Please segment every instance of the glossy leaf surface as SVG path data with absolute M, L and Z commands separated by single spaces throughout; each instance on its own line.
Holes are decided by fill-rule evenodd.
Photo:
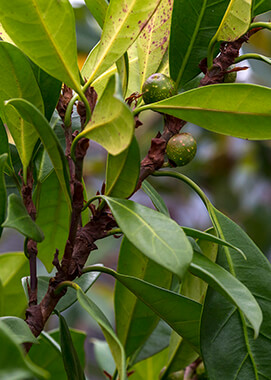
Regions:
M 232 303 L 243 312 L 253 328 L 256 336 L 258 336 L 261 323 L 262 323 L 262 312 L 256 300 L 246 286 L 227 271 L 204 256 L 196 252 L 194 252 L 193 260 L 190 266 L 190 271 L 195 275 L 201 278 L 230 301 Z
M 85 0 L 86 5 L 101 28 L 103 28 L 104 21 L 105 19 L 106 13 L 108 6 L 108 4 L 106 0 Z
M 22 344 L 26 342 L 37 343 L 39 343 L 38 342 L 37 338 L 33 335 L 29 327 L 26 322 L 22 319 L 17 317 L 1 317 L 0 320 L 1 325 L 3 326 L 3 324 L 9 328 L 10 330 L 10 337 L 15 340 L 18 344 Z
M 82 368 L 80 363 L 78 355 L 73 344 L 72 338 L 70 333 L 69 328 L 63 316 L 59 315 L 60 337 L 60 342 L 63 361 L 68 380 L 85 380 L 85 376 Z
M 7 380 L 28 379 L 34 377 L 40 379 L 45 379 L 49 378 L 48 372 L 37 366 L 24 356 L 23 350 L 17 341 L 12 337 L 12 332 L 10 335 L 10 329 L 2 322 L 0 322 L 0 339 L 1 343 L 4 348 L 1 352 L 0 359 L 0 376 L 1 380 Z
M 133 375 L 134 379 L 135 380 L 155 380 L 160 379 L 160 373 L 163 367 L 166 362 L 168 351 L 164 350 L 147 359 L 136 364 L 136 365 L 131 369 L 135 371 Z
M 167 323 L 180 335 L 184 338 L 197 350 L 199 349 L 199 323 L 201 311 L 201 305 L 194 301 L 177 293 L 164 289 L 146 282 L 135 277 L 120 274 L 112 271 L 111 274 L 157 314 L 161 318 Z
M 4 175 L 4 170 L 8 156 L 9 155 L 5 153 L 0 156 L 0 238 L 3 230 L 2 226 L 1 226 L 4 221 L 6 216 L 7 196 L 5 180 Z
M 127 91 L 128 84 L 129 78 L 129 60 L 127 52 L 125 52 L 123 56 L 118 59 L 116 63 L 117 71 L 120 78 L 121 85 L 122 89 L 122 94 L 123 98 L 125 98 Z
M 133 192 L 136 186 L 138 179 L 140 167 L 140 154 L 139 147 L 137 141 L 134 136 L 132 141 L 128 148 L 118 155 L 112 156 L 114 155 L 108 154 L 107 161 L 105 195 L 116 196 L 122 198 L 126 198 L 130 196 Z
M 88 82 L 90 83 L 109 68 L 123 55 L 138 36 L 155 10 L 160 1 L 161 0 L 111 0 L 107 11 L 102 35 L 98 50 L 93 54 L 88 57 L 88 72 L 92 74 L 88 77 Z
M 2 284 L 1 292 L 2 302 L 2 315 L 5 316 L 14 316 L 23 317 L 24 312 L 27 306 L 27 300 L 24 294 L 21 284 L 21 278 L 29 273 L 29 262 L 25 256 L 23 252 L 11 252 L 9 253 L 5 253 L 0 255 L 0 280 Z
M 91 342 L 93 345 L 95 358 L 97 362 L 100 369 L 110 374 L 113 374 L 115 370 L 115 363 L 109 347 L 106 341 L 93 338 L 92 340 L 91 338 Z
M 175 274 L 182 279 L 192 259 L 192 248 L 186 236 L 176 222 L 162 214 L 132 201 L 106 197 L 104 197 L 114 216 L 120 228 L 131 243 L 145 255 L 150 259 Z
M 68 0 L 54 1 L 49 2 L 46 0 L 15 0 L 11 3 L 0 4 L 0 16 L 2 24 L 9 35 L 19 48 L 26 54 L 39 66 L 44 70 L 80 93 L 80 83 L 79 72 L 77 62 L 77 53 L 74 16 L 72 6 Z M 13 12 L 16 8 L 16 13 Z
M 27 237 L 38 242 L 40 242 L 44 239 L 44 235 L 42 231 L 36 223 L 32 219 L 29 215 L 23 203 L 23 199 L 15 194 L 11 194 L 8 198 L 8 202 L 7 217 L 5 221 L 2 225 L 2 227 L 12 228 L 15 229 L 22 234 Z
M 125 352 L 122 345 L 119 340 L 112 328 L 108 320 L 101 310 L 97 306 L 96 304 L 79 289 L 77 292 L 77 297 L 80 304 L 100 326 L 105 337 L 108 343 L 119 373 L 120 380 L 127 380 L 126 371 L 126 365 Z
M 136 355 L 133 359 L 132 363 L 135 364 L 152 356 L 163 350 L 169 346 L 170 336 L 173 330 L 170 327 L 164 320 L 160 319 L 160 320 L 156 327 L 152 333 L 144 344 L 140 349 L 138 355 Z
M 38 338 L 39 344 L 31 347 L 31 349 L 28 354 L 33 362 L 41 366 L 45 369 L 51 374 L 51 378 L 57 378 L 57 380 L 67 380 L 67 376 L 64 367 L 61 352 L 59 330 L 53 330 L 48 333 L 43 331 L 42 333 Z M 84 366 L 84 343 L 86 336 L 86 334 L 78 330 L 70 329 L 70 333 L 72 338 L 73 343 L 79 356 L 80 361 L 82 366 Z
M 231 0 L 229 4 L 225 14 L 219 27 L 216 34 L 217 41 L 233 41 L 237 39 L 247 31 L 251 20 L 251 14 L 252 0 Z
M 174 2 L 172 17 L 170 41 L 169 53 L 170 71 L 170 77 L 182 85 L 196 76 L 200 71 L 198 65 L 201 60 L 207 56 L 207 50 L 209 42 L 216 32 L 228 5 L 229 1 L 225 0 L 220 1 L 214 0 L 192 1 L 180 0 Z
M 167 379 L 170 374 L 175 372 L 187 366 L 197 359 L 198 354 L 184 339 L 173 332 L 171 338 L 169 348 L 169 352 L 168 359 L 165 370 L 161 376 L 161 380 Z M 181 285 L 181 294 L 194 300 L 198 302 L 203 303 L 208 284 L 206 282 L 195 276 L 190 272 L 188 272 L 185 277 Z M 197 243 L 200 250 L 206 257 L 215 262 L 218 246 L 210 241 L 202 240 L 198 239 Z M 213 230 L 208 230 L 209 233 L 213 232 Z
M 222 239 L 221 239 L 214 235 L 209 233 L 200 231 L 195 229 L 186 227 L 182 227 L 183 230 L 187 235 L 196 239 L 206 240 L 211 242 L 229 247 L 233 249 L 243 256 L 245 260 L 246 257 L 244 253 L 238 248 L 234 246 L 228 242 Z
M 168 47 L 170 30 L 171 16 L 173 4 L 173 0 L 161 0 L 161 1 L 156 11 L 149 21 L 146 27 L 139 36 L 137 42 L 137 47 L 139 64 L 140 80 L 140 89 L 149 76 L 156 72 Z
M 91 272 L 83 275 L 74 281 L 85 293 L 95 282 L 101 273 L 98 272 Z M 59 313 L 67 309 L 77 301 L 76 295 L 73 289 L 68 288 L 66 293 L 60 300 L 55 308 Z M 42 276 L 38 276 L 38 293 L 37 295 L 38 303 L 40 303 L 47 291 L 49 283 L 50 277 Z M 22 280 L 23 287 L 26 297 L 28 297 L 27 284 L 27 280 L 30 281 L 25 276 Z
M 110 154 L 115 155 L 119 154 L 127 148 L 131 142 L 134 130 L 134 119 L 131 111 L 119 95 L 119 85 L 118 76 L 112 76 L 109 80 L 107 85 L 93 113 L 92 118 L 83 131 L 77 135 L 73 142 L 72 149 L 73 152 L 79 139 L 83 137 L 86 137 L 91 139 L 102 145 Z
M 0 155 L 5 154 L 9 155 L 8 156 L 6 161 L 5 172 L 6 172 L 10 175 L 12 175 L 14 171 L 13 168 L 12 160 L 11 156 L 10 145 L 8 141 L 7 131 L 6 130 L 1 118 L 0 117 L 0 137 L 1 135 L 0 144 Z
M 34 104 L 42 113 L 44 108 L 42 97 L 31 66 L 27 58 L 17 47 L 5 42 L 0 42 L 0 80 L 1 84 L 0 93 L 0 113 L 3 120 L 8 126 L 14 140 L 24 167 L 26 168 L 30 161 L 34 147 L 38 139 L 38 135 L 28 122 L 22 120 L 14 109 L 4 109 L 4 101 L 14 98 L 23 98 Z
M 271 372 L 270 361 L 265 359 L 271 347 L 270 325 L 271 317 L 271 294 L 269 285 L 271 276 L 271 265 L 258 248 L 240 227 L 220 212 L 214 209 L 215 214 L 221 235 L 230 242 L 237 246 L 245 252 L 248 260 L 244 261 L 239 255 L 231 255 L 232 264 L 233 264 L 236 277 L 253 293 L 263 312 L 263 321 L 258 338 L 254 339 L 251 326 L 238 312 L 235 307 L 217 293 L 210 289 L 208 291 L 203 313 L 201 333 L 202 351 L 203 356 L 210 378 L 218 378 L 221 376 L 231 379 L 241 379 L 245 378 L 254 379 L 268 378 Z M 228 270 L 228 265 L 225 253 L 221 249 L 219 252 L 217 263 Z M 219 364 L 218 358 L 228 365 L 222 368 Z M 214 361 L 214 354 L 216 358 Z
M 48 122 L 44 116 L 33 105 L 26 101 L 21 99 L 14 99 L 9 101 L 6 105 L 7 108 L 13 107 L 19 112 L 22 118 L 32 123 L 32 128 L 36 130 L 44 146 L 48 153 L 53 165 L 67 203 L 70 208 L 71 206 L 70 192 L 69 185 L 69 176 L 66 165 L 66 160 L 62 149 L 57 139 Z
M 36 195 L 36 202 L 37 214 L 36 223 L 41 228 L 44 233 L 45 238 L 42 243 L 38 244 L 38 252 L 39 258 L 45 266 L 49 273 L 53 268 L 52 262 L 54 251 L 55 253 L 57 248 L 59 251 L 59 259 L 60 261 L 64 253 L 64 250 L 69 231 L 70 213 L 61 187 L 54 170 L 43 182 L 38 184 Z
M 159 317 L 135 296 L 124 286 L 120 283 L 116 281 L 115 292 L 115 307 L 116 329 L 120 340 L 124 347 L 127 356 L 131 355 L 142 345 L 158 323 Z M 137 249 L 124 237 L 120 250 L 118 262 L 118 272 L 136 277 L 166 289 L 170 288 L 172 278 L 172 274 L 154 262 L 150 260 Z
M 152 185 L 146 180 L 145 179 L 141 186 L 142 190 L 148 195 L 151 200 L 153 204 L 157 210 L 165 215 L 170 217 L 170 215 L 167 207 L 164 201 L 160 195 Z
M 148 107 L 156 111 L 169 114 L 193 123 L 213 132 L 219 133 L 236 137 L 255 140 L 263 140 L 271 138 L 270 120 L 271 113 L 270 109 L 271 91 L 269 88 L 250 84 L 223 84 L 221 85 L 213 85 L 191 90 L 163 101 L 153 104 Z
M 86 352 L 85 354 L 85 349 L 84 347 L 87 336 L 86 332 L 77 329 L 71 328 L 69 328 L 69 330 L 73 343 L 74 346 L 78 355 L 80 363 L 83 369 L 85 366 L 85 362 L 86 362 L 85 358 Z M 56 341 L 54 342 L 60 343 L 60 331 L 61 330 L 57 329 L 55 330 L 51 330 L 49 333 L 50 337 Z
M 255 0 L 254 3 L 253 12 L 253 16 L 255 16 L 259 14 L 264 13 L 271 10 L 271 0 Z
M 31 62 L 32 66 L 38 85 L 40 89 L 44 104 L 44 113 L 47 120 L 50 121 L 57 104 L 61 90 L 62 82 L 47 73 L 38 66 Z

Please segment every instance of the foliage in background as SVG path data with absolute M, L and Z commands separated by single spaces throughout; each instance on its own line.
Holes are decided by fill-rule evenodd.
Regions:
M 100 41 L 94 46 L 89 42 L 89 53 L 80 72 L 77 62 L 74 12 L 68 0 L 54 2 L 20 0 L 0 5 L 1 35 L 4 41 L 0 42 L 1 67 L 0 112 L 0 159 L 1 229 L 14 228 L 26 238 L 22 252 L 8 252 L 0 256 L 0 329 L 4 350 L 0 365 L 0 377 L 4 379 L 21 378 L 93 379 L 95 375 L 85 369 L 84 333 L 70 328 L 61 313 L 76 302 L 79 311 L 97 321 L 106 341 L 93 340 L 96 361 L 106 377 L 112 379 L 204 379 L 270 379 L 270 284 L 271 267 L 265 256 L 240 227 L 213 206 L 228 207 L 225 199 L 231 202 L 233 217 L 242 208 L 248 195 L 235 163 L 239 156 L 224 148 L 233 137 L 263 141 L 238 143 L 236 150 L 252 146 L 261 153 L 263 170 L 254 170 L 255 176 L 268 176 L 269 156 L 271 90 L 267 87 L 236 83 L 226 84 L 224 78 L 234 63 L 249 57 L 269 64 L 270 58 L 257 54 L 239 56 L 240 48 L 259 29 L 270 30 L 270 22 L 251 23 L 253 17 L 271 10 L 270 0 L 224 0 L 218 3 L 212 0 L 189 2 L 181 1 L 112 0 L 84 1 L 102 31 Z M 162 197 L 158 178 L 151 184 L 145 180 L 148 176 L 167 177 L 166 185 L 174 192 L 179 179 L 178 192 L 184 182 L 205 206 L 212 228 L 206 231 L 180 226 L 177 213 L 182 208 L 193 214 L 182 195 Z M 182 129 L 187 121 L 211 132 L 203 132 L 188 123 L 188 130 L 198 133 L 199 159 L 180 171 L 165 157 L 167 141 Z M 169 75 L 176 81 L 177 95 L 155 103 L 143 104 L 141 93 L 144 82 L 154 71 Z M 115 279 L 114 302 L 116 330 L 93 298 L 92 286 L 102 272 Z M 88 147 L 98 143 L 108 152 L 103 185 L 86 190 L 83 174 L 88 172 L 89 158 L 85 158 Z M 99 252 L 87 263 L 89 254 L 97 248 L 96 241 L 112 235 L 123 237 L 117 261 L 117 269 L 99 264 Z M 160 132 L 153 138 L 153 131 L 140 122 L 151 112 L 160 114 Z M 141 205 L 135 193 L 141 186 L 156 209 Z M 59 330 L 46 332 L 43 327 L 53 313 L 59 320 Z M 235 194 L 225 194 L 225 180 L 228 175 L 235 176 Z M 43 278 L 37 272 L 37 256 L 49 272 Z M 191 176 L 212 194 L 212 203 L 198 185 L 186 175 Z M 258 244 L 267 251 L 269 242 L 259 238 Z M 140 164 L 140 151 L 148 153 Z M 95 29 L 93 41 L 100 33 Z M 247 161 L 251 160 L 248 148 Z

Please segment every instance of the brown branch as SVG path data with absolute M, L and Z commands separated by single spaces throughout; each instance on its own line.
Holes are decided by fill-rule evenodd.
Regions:
M 70 164 L 71 176 L 71 190 L 73 198 L 72 205 L 72 215 L 69 235 L 61 265 L 58 261 L 58 255 L 56 252 L 53 262 L 57 269 L 56 275 L 50 280 L 47 292 L 39 305 L 31 305 L 26 312 L 26 321 L 31 329 L 35 336 L 39 335 L 43 329 L 46 322 L 52 313 L 60 298 L 65 294 L 65 290 L 61 293 L 55 296 L 55 289 L 62 282 L 67 280 L 71 281 L 82 274 L 82 270 L 91 251 L 96 249 L 95 241 L 106 237 L 108 232 L 117 225 L 110 211 L 106 208 L 99 213 L 96 212 L 88 224 L 81 228 L 79 223 L 83 200 L 83 193 L 81 180 L 82 176 L 82 167 L 88 144 L 85 138 L 79 141 L 76 151 L 76 163 L 73 170 L 70 159 L 71 134 L 67 134 L 67 146 L 66 155 Z M 151 142 L 151 146 L 147 155 L 141 162 L 141 172 L 136 190 L 140 188 L 142 181 L 155 171 L 161 168 L 164 162 L 165 149 L 168 141 L 174 134 L 178 133 L 187 122 L 165 114 L 165 121 L 163 133 L 156 136 Z M 214 61 L 214 67 L 211 72 L 207 72 L 202 81 L 201 85 L 213 84 L 222 82 L 227 69 L 234 61 L 235 57 L 239 55 L 239 50 L 243 43 L 247 41 L 252 32 L 251 30 L 248 34 L 237 41 L 221 45 L 221 53 Z M 84 106 L 79 102 L 78 109 L 81 119 L 81 124 L 84 124 L 85 117 Z M 96 102 L 95 93 L 92 89 L 89 101 L 92 111 Z M 60 108 L 61 117 L 65 117 L 65 105 Z M 204 60 L 201 64 L 202 70 L 205 70 Z M 26 345 L 28 351 L 31 345 Z
M 30 286 L 28 286 L 29 306 L 37 304 L 37 261 L 36 259 L 38 251 L 37 248 L 37 242 L 31 239 L 27 240 L 27 252 L 29 260 L 30 276 Z M 26 185 L 22 180 L 22 195 L 23 201 L 28 213 L 34 222 L 36 218 L 36 208 L 33 201 L 32 197 L 33 183 L 33 177 L 32 172 L 28 168 L 27 175 L 27 181 Z
M 174 116 L 165 115 L 165 121 L 163 133 L 158 135 L 152 139 L 150 148 L 146 157 L 142 160 L 139 181 L 136 190 L 140 188 L 143 181 L 145 179 L 155 171 L 160 169 L 163 166 L 166 146 L 168 141 L 173 135 L 177 134 L 186 123 L 186 121 L 172 117 Z M 207 69 L 207 59 L 202 60 L 199 66 L 205 75 L 201 81 L 199 86 L 206 86 L 206 85 L 222 83 L 228 68 L 234 63 L 235 59 L 239 56 L 239 52 L 242 44 L 248 41 L 249 37 L 261 29 L 253 29 L 249 31 L 243 36 L 234 42 L 222 43 L 220 49 L 220 54 L 214 60 L 213 68 L 209 71 Z
M 258 31 L 261 29 L 259 28 L 255 29 L 252 29 L 235 41 L 227 43 L 222 43 L 220 47 L 220 54 L 214 59 L 213 66 L 209 72 L 207 69 L 207 60 L 206 58 L 201 61 L 199 65 L 200 68 L 205 75 L 205 77 L 200 81 L 200 86 L 204 86 L 214 84 L 223 83 L 225 74 L 226 74 L 229 67 L 234 64 L 235 60 L 239 55 L 240 49 L 244 43 L 248 42 L 249 38 Z

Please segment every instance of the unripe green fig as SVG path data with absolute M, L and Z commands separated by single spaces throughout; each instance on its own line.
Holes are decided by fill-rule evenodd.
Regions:
M 169 161 L 173 162 L 177 166 L 183 166 L 188 164 L 194 157 L 196 153 L 197 149 L 197 145 L 196 141 L 193 136 L 189 133 L 181 133 L 177 134 L 170 138 L 167 145 L 166 151 Z
M 144 83 L 142 89 L 144 103 L 148 104 L 153 103 L 170 97 L 176 95 L 177 91 L 175 82 L 169 77 L 163 74 L 159 73 L 155 73 L 150 76 Z
M 227 72 L 224 76 L 224 83 L 234 83 L 236 81 L 237 77 L 237 72 L 235 71 L 230 71 L 232 72 Z M 229 69 L 229 71 L 233 69 L 234 67 L 235 66 L 230 66 Z

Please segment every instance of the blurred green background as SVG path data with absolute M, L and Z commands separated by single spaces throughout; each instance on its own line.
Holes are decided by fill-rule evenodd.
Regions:
M 192 178 L 206 193 L 215 206 L 242 226 L 245 230 L 269 258 L 271 257 L 271 235 L 270 231 L 271 209 L 271 141 L 253 142 L 215 134 L 191 124 L 187 124 L 182 131 L 191 132 L 198 142 L 198 149 L 195 159 L 187 166 L 178 170 Z M 172 218 L 182 225 L 206 230 L 210 225 L 209 217 L 199 197 L 190 190 L 186 185 L 169 178 L 154 178 L 149 180 L 163 197 L 169 209 Z M 101 332 L 86 312 L 76 305 L 64 313 L 68 323 L 72 327 L 87 331 L 86 349 L 88 360 L 87 368 L 90 380 L 97 380 L 105 378 L 94 359 L 92 339 L 103 339 Z M 82 1 L 74 1 L 74 10 L 77 22 L 78 56 L 79 64 L 81 67 L 88 53 L 97 42 L 101 33 L 100 28 Z M 106 151 L 92 141 L 84 167 L 84 172 L 89 198 L 101 189 L 105 174 Z M 114 281 L 103 274 L 88 293 L 91 297 L 102 309 L 114 325 L 113 300 Z M 136 132 L 141 151 L 142 159 L 147 152 L 152 137 L 163 128 L 162 117 L 158 114 L 150 112 L 141 117 L 143 124 Z M 250 66 L 248 70 L 238 72 L 237 82 L 246 82 L 271 86 L 271 66 L 259 61 L 241 62 L 239 66 Z M 121 239 L 111 237 L 98 242 L 98 250 L 93 252 L 88 263 L 103 263 L 108 266 L 116 269 L 117 261 L 117 254 Z M 271 33 L 267 31 L 261 31 L 254 36 L 249 43 L 244 46 L 244 52 L 258 52 L 267 56 L 271 56 Z M 23 238 L 11 231 L 5 230 L 0 245 L 0 252 L 23 251 Z M 152 205 L 145 193 L 141 190 L 134 195 L 132 199 L 151 207 Z M 47 329 L 56 328 L 58 323 L 56 317 L 52 317 L 48 324 Z M 39 274 L 47 274 L 41 263 L 39 267 Z M 260 17 L 266 21 L 270 21 L 270 15 L 266 14 Z

